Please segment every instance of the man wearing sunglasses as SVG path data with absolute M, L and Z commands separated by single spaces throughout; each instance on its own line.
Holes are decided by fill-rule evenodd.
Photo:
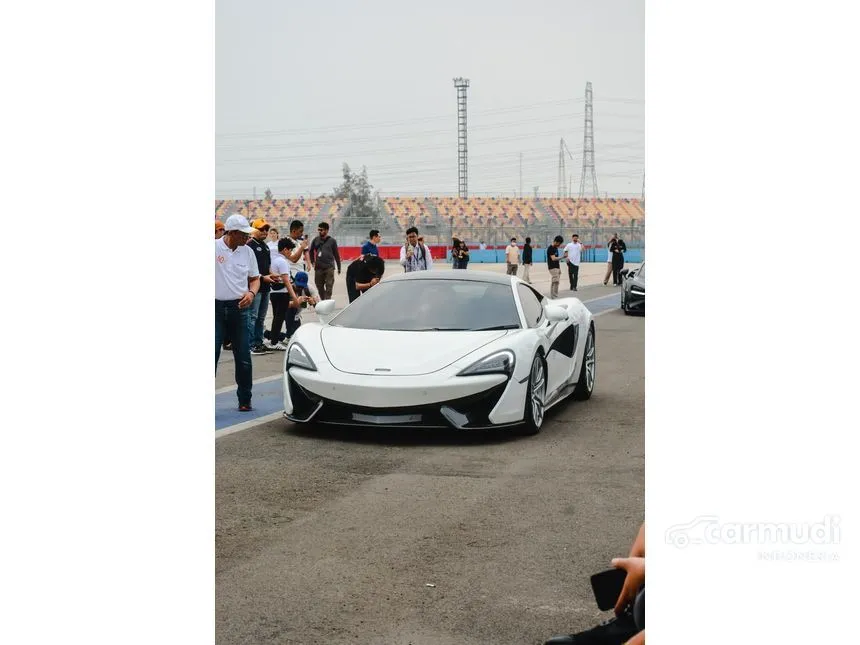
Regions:
M 318 226 L 318 235 L 312 242 L 310 248 L 310 262 L 314 270 L 314 279 L 321 300 L 331 299 L 334 280 L 334 269 L 336 264 L 338 276 L 341 272 L 341 261 L 336 241 L 333 237 L 329 236 L 329 223 L 321 222 Z

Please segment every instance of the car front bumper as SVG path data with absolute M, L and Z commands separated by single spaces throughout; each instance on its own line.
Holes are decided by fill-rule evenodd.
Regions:
M 467 430 L 500 427 L 522 423 L 526 385 L 502 374 L 493 374 L 462 377 L 454 375 L 440 376 L 431 384 L 426 376 L 401 377 L 354 375 L 335 371 L 331 374 L 290 366 L 284 377 L 284 417 L 295 422 L 370 427 L 403 428 L 452 428 Z
M 645 293 L 635 293 L 629 290 L 625 293 L 625 306 L 627 310 L 632 313 L 645 313 Z

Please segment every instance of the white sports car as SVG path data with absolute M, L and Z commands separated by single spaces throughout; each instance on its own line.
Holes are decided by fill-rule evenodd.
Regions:
M 360 426 L 450 428 L 465 430 L 523 425 L 527 433 L 538 433 L 547 410 L 570 395 L 581 400 L 591 398 L 596 374 L 595 331 L 590 311 L 576 298 L 549 300 L 517 277 L 473 270 L 445 272 L 412 272 L 385 279 L 334 316 L 334 300 L 320 302 L 315 309 L 322 323 L 303 324 L 291 338 L 284 360 L 284 416 L 293 422 Z

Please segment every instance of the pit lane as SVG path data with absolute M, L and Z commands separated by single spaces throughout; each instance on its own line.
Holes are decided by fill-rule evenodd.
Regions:
M 644 318 L 624 316 L 618 307 L 618 289 L 587 283 L 576 294 L 602 312 L 596 319 L 598 368 L 595 392 L 590 402 L 564 402 L 549 412 L 542 433 L 530 438 L 510 433 L 407 432 L 394 434 L 379 430 L 301 430 L 281 418 L 266 420 L 264 415 L 244 431 L 221 436 L 216 442 L 216 626 L 218 643 L 403 643 L 464 644 L 539 643 L 549 635 L 587 628 L 606 616 L 596 610 L 587 576 L 608 566 L 610 557 L 626 554 L 644 513 Z M 255 377 L 276 379 L 255 385 L 254 405 L 260 405 L 262 387 L 279 388 L 283 355 L 254 357 Z M 221 368 L 222 388 L 231 387 L 232 369 Z

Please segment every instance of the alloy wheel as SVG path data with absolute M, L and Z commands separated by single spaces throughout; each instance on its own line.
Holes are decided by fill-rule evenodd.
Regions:
M 531 380 L 532 386 L 530 395 L 532 410 L 532 416 L 535 426 L 540 427 L 542 423 L 544 415 L 544 398 L 546 386 L 545 374 L 542 361 L 537 356 L 533 363 L 531 374 Z
M 589 392 L 593 390 L 596 372 L 596 355 L 593 331 L 589 331 L 587 338 L 585 352 L 586 385 Z

